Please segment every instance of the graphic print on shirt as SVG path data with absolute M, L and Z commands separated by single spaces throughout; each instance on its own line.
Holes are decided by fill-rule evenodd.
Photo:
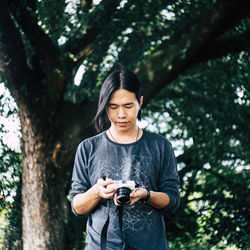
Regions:
M 102 176 L 106 176 L 114 180 L 133 180 L 137 184 L 144 185 L 151 188 L 150 181 L 152 173 L 152 169 L 153 165 L 151 157 L 143 156 L 128 155 L 122 158 L 119 165 L 112 165 L 106 158 L 105 161 L 100 161 L 97 167 L 98 171 L 97 175 Z M 124 206 L 123 213 L 123 228 L 124 230 L 128 229 L 134 231 L 140 231 L 144 230 L 151 231 L 152 229 L 152 214 L 154 211 L 150 205 L 143 203 L 145 202 L 137 201 L 134 205 L 128 206 Z M 117 222 L 118 216 L 114 202 L 111 199 L 110 204 L 110 225 L 113 230 L 119 230 L 119 226 Z

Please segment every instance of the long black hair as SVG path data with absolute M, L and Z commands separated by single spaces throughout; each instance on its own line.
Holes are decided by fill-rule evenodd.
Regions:
M 141 96 L 143 95 L 142 87 L 137 77 L 133 72 L 123 70 L 121 71 L 116 71 L 112 73 L 105 79 L 103 83 L 100 91 L 98 107 L 96 115 L 94 119 L 94 121 L 95 127 L 98 133 L 102 132 L 107 128 L 110 123 L 107 113 L 107 107 L 109 103 L 110 98 L 114 91 L 121 89 L 124 89 L 131 92 L 134 92 L 137 100 L 140 103 Z M 141 110 L 139 110 L 137 117 L 139 121 L 141 118 Z

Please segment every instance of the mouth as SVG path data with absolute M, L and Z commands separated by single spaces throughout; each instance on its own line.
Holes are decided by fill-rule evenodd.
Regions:
M 124 127 L 128 125 L 128 122 L 117 122 L 117 125 L 121 127 Z

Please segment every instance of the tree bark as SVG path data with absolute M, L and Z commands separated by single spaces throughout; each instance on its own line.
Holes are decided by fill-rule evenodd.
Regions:
M 53 162 L 52 151 L 54 140 L 53 141 L 54 133 L 50 128 L 41 128 L 37 122 L 29 116 L 28 112 L 23 107 L 19 107 L 22 130 L 23 162 L 23 173 L 22 178 L 23 186 L 22 190 L 23 210 L 23 249 L 63 249 L 64 245 L 64 225 L 67 215 L 67 201 L 65 196 L 64 181 L 59 171 Z
M 69 202 L 66 197 L 69 189 L 74 156 L 78 143 L 85 138 L 93 134 L 93 130 L 89 129 L 96 107 L 96 103 L 85 102 L 80 105 L 66 103 L 63 99 L 65 87 L 70 79 L 73 62 L 62 55 L 69 52 L 74 53 L 75 63 L 84 59 L 93 52 L 92 47 L 100 30 L 95 27 L 91 29 L 78 41 L 73 37 L 66 45 L 62 53 L 56 50 L 50 40 L 37 25 L 33 27 L 35 20 L 24 10 L 20 15 L 8 15 L 7 1 L 3 1 L 0 10 L 0 63 L 7 85 L 18 105 L 20 117 L 22 133 L 23 174 L 22 179 L 23 184 L 22 191 L 23 215 L 23 249 L 67 249 L 68 225 L 70 221 Z M 168 58 L 172 51 L 168 44 L 152 56 L 152 60 L 139 70 L 140 78 L 144 84 L 145 100 L 147 102 L 168 83 L 191 66 L 205 58 L 202 50 L 213 43 L 218 25 L 226 19 L 218 14 L 213 24 L 209 23 L 198 28 L 185 40 L 190 40 L 191 44 L 184 58 L 180 57 Z M 23 31 L 28 37 L 38 59 L 38 65 L 29 65 L 29 59 L 20 35 Z M 112 5 L 108 12 L 102 13 L 104 17 L 110 13 L 108 20 L 110 21 L 111 14 L 116 11 L 114 1 L 105 4 Z M 79 233 L 75 237 L 79 240 L 83 224 L 77 222 L 73 231 Z M 22 29 L 21 33 L 13 22 L 13 16 L 14 16 Z M 173 50 L 184 50 L 186 46 L 176 45 Z M 38 76 L 37 71 L 45 73 Z M 197 33 L 200 39 L 196 42 Z M 208 36 L 212 40 L 208 43 Z M 41 65 L 45 66 L 45 70 Z
M 22 180 L 23 184 L 22 189 L 22 201 L 23 205 L 22 210 L 23 221 L 22 225 L 23 229 L 23 249 L 27 250 L 34 249 L 72 249 L 75 242 L 82 242 L 83 235 L 82 234 L 86 218 L 80 219 L 72 218 L 73 215 L 71 211 L 70 203 L 67 199 L 68 190 L 70 189 L 70 183 L 74 157 L 77 145 L 84 138 L 90 136 L 93 131 L 88 128 L 89 120 L 89 116 L 83 116 L 84 121 L 80 124 L 79 119 L 74 126 L 74 121 L 69 122 L 73 132 L 68 131 L 67 136 L 63 133 L 61 135 L 58 127 L 49 122 L 54 120 L 53 115 L 45 121 L 37 116 L 34 112 L 32 114 L 26 106 L 19 104 L 19 114 L 21 123 L 22 135 L 22 143 L 23 165 Z

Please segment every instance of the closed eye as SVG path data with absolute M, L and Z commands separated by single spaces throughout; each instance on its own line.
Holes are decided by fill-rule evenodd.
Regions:
M 133 107 L 133 105 L 127 105 L 124 107 L 128 108 L 128 109 Z
M 115 105 L 111 105 L 113 104 L 109 105 L 109 108 L 112 109 L 116 109 L 118 107 Z

